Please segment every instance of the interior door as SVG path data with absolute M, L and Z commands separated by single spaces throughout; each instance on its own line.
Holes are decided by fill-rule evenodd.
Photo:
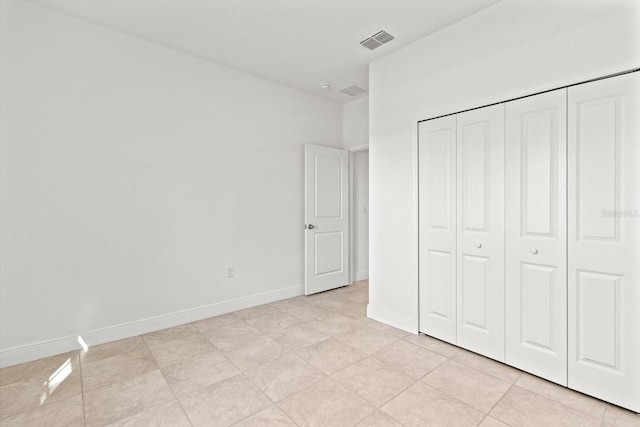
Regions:
M 305 291 L 307 295 L 324 291 L 349 284 L 349 236 L 348 227 L 349 217 L 348 208 L 349 204 L 348 193 L 348 152 L 340 149 L 311 145 L 305 145 Z
M 567 384 L 567 348 L 566 205 L 566 89 L 562 89 L 506 103 L 506 255 L 505 262 L 506 286 L 506 362 L 534 374 L 563 385 Z
M 569 163 L 568 187 L 569 193 L 569 242 L 568 246 L 569 292 L 569 386 L 586 393 L 612 402 L 640 413 L 640 127 L 637 122 L 640 115 L 640 72 L 569 87 L 569 145 L 568 149 Z
M 451 343 L 456 343 L 456 115 L 420 122 L 419 127 L 418 143 L 419 159 L 419 331 Z
M 504 103 L 457 114 L 457 345 L 503 362 L 505 349 L 504 326 L 504 113 Z

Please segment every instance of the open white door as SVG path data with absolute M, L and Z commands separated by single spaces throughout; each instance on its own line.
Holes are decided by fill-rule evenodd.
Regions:
M 305 294 L 309 295 L 349 284 L 349 241 L 348 224 L 349 220 L 348 177 L 348 152 L 340 149 L 311 145 L 305 145 Z

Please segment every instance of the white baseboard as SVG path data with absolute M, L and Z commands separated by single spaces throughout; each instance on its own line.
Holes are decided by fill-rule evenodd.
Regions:
M 367 304 L 367 316 L 370 318 L 405 331 L 416 334 L 419 331 L 414 327 L 414 323 L 412 319 L 387 311 L 373 307 L 371 304 Z
M 225 301 L 125 323 L 82 333 L 82 338 L 90 347 L 104 343 L 139 335 L 189 323 L 251 307 L 297 296 L 304 295 L 304 285 L 298 285 Z M 77 334 L 54 339 L 6 349 L 0 351 L 0 368 L 80 349 Z
M 365 280 L 369 278 L 369 271 L 367 270 L 361 270 L 363 271 L 356 272 L 354 276 L 354 281 L 356 281 Z

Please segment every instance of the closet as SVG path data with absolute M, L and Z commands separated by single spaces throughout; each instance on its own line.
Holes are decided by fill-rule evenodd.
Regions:
M 568 386 L 640 413 L 640 71 L 617 77 L 568 88 L 568 190 L 569 196 L 568 225 Z
M 567 386 L 567 325 L 566 321 L 567 285 L 566 187 L 567 183 L 566 170 L 566 88 L 506 103 L 506 134 L 508 139 L 506 166 L 506 265 L 506 362 L 519 368 L 560 384 Z
M 420 227 L 422 245 L 420 268 L 427 276 L 424 281 L 429 284 L 420 295 L 421 314 L 420 322 L 432 336 L 470 348 L 495 359 L 504 360 L 504 106 L 497 105 L 420 123 L 419 156 L 421 167 L 426 173 L 420 173 L 420 188 L 425 189 L 420 201 L 420 211 L 424 216 L 424 226 Z
M 424 333 L 601 399 L 640 413 L 640 120 L 640 72 L 631 72 L 420 122 L 418 132 L 419 195 L 419 330 Z

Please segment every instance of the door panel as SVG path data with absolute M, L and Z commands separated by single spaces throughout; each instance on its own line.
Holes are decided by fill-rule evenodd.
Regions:
M 607 368 L 620 372 L 620 321 L 619 317 L 621 313 L 620 291 L 622 284 L 622 276 L 577 270 L 576 275 L 576 298 L 575 302 L 576 324 L 576 359 L 587 365 L 591 364 L 596 368 Z
M 322 275 L 338 272 L 343 269 L 342 256 L 343 234 L 341 231 L 327 232 L 321 232 L 319 231 L 314 233 L 315 245 L 315 276 L 318 277 Z
M 343 169 L 342 159 L 337 157 L 324 157 L 316 155 L 314 158 L 315 164 L 315 175 L 314 179 L 315 183 L 315 218 L 340 218 L 342 214 L 342 167 Z
M 430 285 L 427 289 L 427 311 L 431 316 L 438 317 L 445 321 L 451 321 L 451 316 L 450 312 L 451 304 L 450 298 L 451 294 L 450 290 L 452 285 L 451 268 L 453 261 L 451 253 L 429 250 L 428 253 L 428 263 L 430 268 L 427 272 L 428 282 Z
M 566 312 L 567 285 L 566 271 L 566 90 L 563 89 L 506 103 L 506 254 L 505 261 L 506 283 L 506 362 L 534 374 L 563 385 L 567 385 L 566 342 L 567 333 Z
M 451 230 L 452 210 L 451 206 L 453 185 L 452 180 L 452 173 L 455 173 L 452 167 L 452 160 L 455 155 L 455 132 L 452 134 L 450 129 L 439 129 L 425 136 L 429 139 L 425 144 L 427 154 L 426 163 L 427 185 L 429 201 L 428 210 L 427 223 L 431 229 Z
M 305 145 L 305 291 L 307 295 L 331 289 L 348 284 L 348 181 L 348 153 L 344 150 L 319 146 Z
M 620 160 L 618 156 L 620 151 L 619 128 L 616 122 L 620 105 L 620 95 L 581 102 L 573 112 L 580 124 L 576 132 L 582 136 L 574 141 L 576 172 L 576 185 L 577 209 L 576 216 L 579 239 L 614 240 L 618 238 L 616 230 L 618 223 L 615 215 L 603 216 L 603 211 L 616 212 L 620 207 Z
M 419 305 L 420 309 L 419 330 L 427 334 L 452 343 L 456 344 L 456 201 L 456 120 L 454 115 L 419 123 L 419 248 L 420 254 Z
M 489 210 L 491 192 L 489 174 L 491 163 L 491 142 L 490 138 L 491 124 L 489 120 L 471 123 L 461 123 L 467 116 L 463 114 L 458 117 L 458 131 L 460 163 L 460 188 L 462 192 L 459 207 L 462 211 L 462 230 L 467 231 L 487 231 L 486 217 Z
M 554 326 L 556 322 L 554 318 L 556 311 L 554 293 L 557 281 L 556 274 L 557 270 L 555 267 L 528 263 L 521 263 L 521 273 L 520 288 L 521 302 L 519 308 L 520 312 L 521 336 L 522 344 L 531 348 L 552 355 L 556 355 L 557 349 L 554 334 Z
M 568 90 L 568 201 L 569 228 L 568 233 L 568 291 L 569 353 L 568 358 L 569 386 L 586 393 L 623 406 L 640 413 L 640 299 L 640 133 L 638 122 L 640 115 L 640 74 L 636 72 L 572 87 Z
M 479 330 L 483 334 L 489 333 L 488 310 L 488 298 L 490 295 L 490 258 L 466 255 L 461 258 L 461 273 L 459 278 L 462 286 L 461 295 L 462 298 L 459 305 L 461 314 L 461 322 L 463 327 Z
M 521 135 L 521 165 L 522 169 L 521 174 L 522 180 L 521 184 L 523 195 L 521 199 L 523 216 L 522 227 L 524 234 L 531 236 L 554 236 L 555 215 L 557 211 L 554 180 L 557 176 L 557 168 L 564 166 L 558 165 L 556 157 L 557 149 L 553 135 L 554 118 L 555 110 L 545 110 L 521 116 L 521 126 L 523 131 Z
M 497 360 L 504 361 L 504 106 L 500 104 L 463 113 L 457 115 L 457 196 L 458 203 L 457 226 L 457 344 L 464 347 Z

